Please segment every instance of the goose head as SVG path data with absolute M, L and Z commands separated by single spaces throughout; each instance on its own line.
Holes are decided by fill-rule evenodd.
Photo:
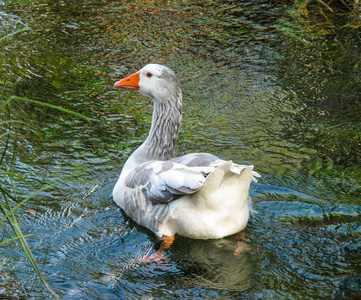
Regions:
M 181 101 L 181 90 L 179 81 L 175 74 L 172 70 L 165 66 L 157 64 L 148 64 L 139 71 L 115 83 L 114 86 L 118 88 L 123 88 L 128 89 L 137 90 L 143 95 L 152 98 L 155 103 L 176 104 L 171 102 L 177 101 L 175 102 Z

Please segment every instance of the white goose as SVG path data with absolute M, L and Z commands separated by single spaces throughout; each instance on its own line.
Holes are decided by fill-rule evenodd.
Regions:
M 173 71 L 163 65 L 149 64 L 136 73 L 115 83 L 115 87 L 137 90 L 143 95 L 152 98 L 154 106 L 151 128 L 146 140 L 127 160 L 113 191 L 113 197 L 115 201 L 126 213 L 130 217 L 139 224 L 151 230 L 165 241 L 163 249 L 170 246 L 174 239 L 175 234 L 197 239 L 207 239 L 220 238 L 238 233 L 246 227 L 249 217 L 249 207 L 248 203 L 250 182 L 261 175 L 252 170 L 253 166 L 238 165 L 230 161 L 224 161 L 211 154 L 205 153 L 194 153 L 174 158 L 174 147 L 177 139 L 181 121 L 182 111 L 182 95 L 179 81 Z

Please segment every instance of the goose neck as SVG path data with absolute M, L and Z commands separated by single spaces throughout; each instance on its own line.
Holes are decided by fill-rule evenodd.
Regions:
M 182 107 L 181 104 L 181 96 L 178 96 L 178 100 L 176 101 L 176 105 L 171 105 L 170 103 L 158 101 L 154 102 L 154 107 L 151 128 L 148 137 L 144 143 L 143 146 L 147 156 L 153 159 L 166 160 L 174 157 L 174 149 L 178 134 L 181 122 Z

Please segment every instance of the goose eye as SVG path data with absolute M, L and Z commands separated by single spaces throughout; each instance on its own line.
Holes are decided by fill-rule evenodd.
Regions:
M 154 75 L 153 74 L 149 72 L 145 75 L 150 78 Z

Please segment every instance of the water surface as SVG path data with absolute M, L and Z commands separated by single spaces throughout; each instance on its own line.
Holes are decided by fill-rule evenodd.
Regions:
M 0 2 L 1 36 L 26 28 L 32 28 L 1 41 L 0 58 L 4 93 L 56 104 L 86 115 L 92 124 L 70 115 L 29 103 L 15 102 L 11 107 L 11 118 L 30 121 L 39 131 L 13 125 L 7 156 L 10 163 L 12 151 L 16 153 L 12 170 L 22 174 L 36 187 L 53 182 L 62 182 L 43 192 L 21 210 L 22 231 L 37 234 L 27 239 L 49 283 L 62 299 L 173 299 L 182 298 L 214 299 L 353 299 L 360 295 L 361 170 L 360 75 L 360 37 L 359 10 L 347 15 L 341 5 L 332 13 L 320 6 L 328 21 L 320 14 L 295 14 L 298 6 L 281 2 L 209 1 L 135 1 L 124 4 L 118 1 L 84 1 L 19 1 Z M 182 129 L 177 146 L 177 154 L 206 151 L 240 163 L 253 164 L 262 177 L 259 183 L 250 186 L 256 212 L 246 229 L 246 241 L 237 241 L 231 238 L 206 241 L 177 237 L 162 263 L 145 263 L 141 258 L 154 252 L 158 244 L 156 237 L 127 218 L 111 199 L 111 192 L 126 158 L 145 138 L 149 129 L 152 109 L 151 102 L 133 91 L 117 91 L 112 87 L 115 81 L 138 70 L 148 62 L 162 63 L 174 69 L 182 83 L 184 102 Z M 12 244 L 1 248 L 0 296 L 11 298 L 48 299 L 50 294 L 38 281 L 20 249 Z M 19 183 L 17 189 L 20 196 L 29 194 L 29 187 Z M 10 116 L 2 112 L 4 120 Z

